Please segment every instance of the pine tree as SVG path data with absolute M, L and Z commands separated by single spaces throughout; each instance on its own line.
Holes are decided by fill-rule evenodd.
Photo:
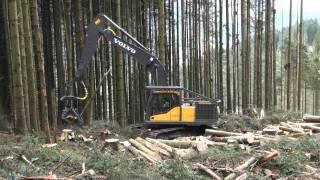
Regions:
M 18 133 L 24 133 L 26 130 L 26 125 L 25 116 L 23 86 L 22 78 L 21 59 L 20 45 L 19 32 L 18 18 L 17 9 L 17 4 L 16 0 L 9 0 L 8 3 L 9 15 L 8 13 L 9 25 L 10 32 L 9 35 L 10 45 L 11 67 L 11 73 L 13 84 L 13 100 L 16 125 L 16 129 Z
M 41 38 L 39 22 L 38 7 L 37 0 L 31 0 L 30 8 L 31 16 L 31 20 L 32 22 L 31 26 L 33 30 L 33 37 L 35 57 L 37 64 L 39 78 L 40 98 L 39 106 L 40 106 L 41 117 L 42 129 L 46 133 L 48 142 L 51 142 L 50 130 L 49 126 L 48 113 L 48 106 L 47 99 L 46 86 L 45 75 L 44 60 L 42 46 L 41 42 Z

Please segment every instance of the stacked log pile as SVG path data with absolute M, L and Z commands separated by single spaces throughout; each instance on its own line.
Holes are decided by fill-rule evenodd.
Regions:
M 129 139 L 128 141 L 129 143 L 122 142 L 130 152 L 137 156 L 141 157 L 152 163 L 157 163 L 164 159 L 173 158 L 179 158 L 192 157 L 201 153 L 205 153 L 210 145 L 214 145 L 215 143 L 208 140 L 204 141 L 185 139 L 186 140 L 179 139 L 181 140 L 165 140 L 146 138 L 144 139 L 140 137 L 134 139 Z
M 134 154 L 147 160 L 152 163 L 156 163 L 164 159 L 180 157 L 182 158 L 187 157 L 192 157 L 198 154 L 205 153 L 209 146 L 224 146 L 230 144 L 242 144 L 250 146 L 258 146 L 270 142 L 275 142 L 283 137 L 287 137 L 293 140 L 300 137 L 320 132 L 320 116 L 304 115 L 303 119 L 295 122 L 285 122 L 275 125 L 270 125 L 262 130 L 254 133 L 250 132 L 245 133 L 231 132 L 213 129 L 206 129 L 205 134 L 207 136 L 189 137 L 178 138 L 173 140 L 166 140 L 146 138 L 146 139 L 139 137 L 135 139 L 129 139 L 128 143 L 125 143 L 128 150 Z

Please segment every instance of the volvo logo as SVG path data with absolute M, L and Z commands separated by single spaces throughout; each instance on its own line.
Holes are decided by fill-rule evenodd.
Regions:
M 116 38 L 114 38 L 114 43 L 120 46 L 126 50 L 132 53 L 133 54 L 137 53 L 136 52 L 136 50 L 131 47 L 123 42 L 122 42 Z

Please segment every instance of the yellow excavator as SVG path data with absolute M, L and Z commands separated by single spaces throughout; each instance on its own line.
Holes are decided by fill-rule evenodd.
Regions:
M 187 127 L 194 130 L 201 126 L 211 126 L 216 124 L 219 118 L 219 111 L 218 105 L 220 101 L 219 99 L 212 99 L 191 91 L 179 86 L 169 86 L 167 77 L 164 66 L 160 62 L 156 56 L 155 56 L 144 46 L 127 32 L 109 18 L 104 14 L 100 14 L 89 24 L 86 39 L 78 70 L 75 75 L 75 79 L 70 82 L 67 86 L 67 89 L 80 79 L 80 76 L 91 61 L 98 45 L 99 38 L 102 37 L 111 42 L 111 44 L 119 48 L 124 52 L 132 56 L 139 64 L 144 65 L 151 74 L 153 85 L 151 86 L 146 86 L 146 90 L 147 100 L 145 110 L 145 118 L 144 122 L 149 125 L 154 125 L 161 126 L 168 125 L 175 126 L 175 128 L 169 128 L 159 130 L 153 132 L 154 136 L 164 132 L 166 133 Z M 78 120 L 79 125 L 82 125 L 83 121 L 76 108 L 71 107 L 72 101 L 85 99 L 80 97 L 70 96 L 63 96 L 60 100 L 66 104 L 62 112 L 62 119 L 66 119 L 71 116 Z M 114 33 L 113 29 L 119 30 L 125 36 L 130 39 L 132 43 L 123 40 Z

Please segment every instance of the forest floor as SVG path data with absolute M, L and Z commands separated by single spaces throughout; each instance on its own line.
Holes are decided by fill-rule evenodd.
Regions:
M 153 164 L 145 160 L 134 155 L 123 146 L 117 151 L 112 150 L 104 147 L 104 139 L 109 138 L 116 138 L 122 141 L 126 141 L 130 138 L 134 138 L 135 134 L 128 131 L 128 129 L 117 129 L 106 126 L 101 122 L 97 122 L 97 124 L 91 128 L 84 130 L 74 130 L 76 134 L 74 139 L 69 141 L 58 141 L 56 145 L 52 147 L 44 144 L 45 140 L 44 135 L 40 134 L 30 134 L 22 136 L 14 136 L 3 133 L 0 133 L 0 178 L 9 179 L 16 179 L 30 177 L 41 176 L 47 179 L 50 177 L 60 177 L 62 178 L 71 177 L 75 179 L 84 179 L 91 173 L 91 177 L 111 179 L 212 179 L 207 173 L 200 171 L 195 164 L 200 163 L 211 169 L 220 177 L 225 177 L 234 172 L 234 168 L 242 164 L 250 158 L 254 153 L 275 150 L 279 152 L 278 156 L 268 161 L 254 165 L 239 174 L 246 173 L 247 179 L 317 179 L 317 175 L 320 171 L 320 135 L 316 134 L 308 136 L 304 136 L 296 140 L 284 137 L 274 142 L 265 143 L 257 147 L 242 146 L 241 144 L 237 144 L 218 146 L 210 146 L 205 153 L 198 154 L 194 156 L 185 158 L 169 158 Z M 220 128 L 223 130 L 233 132 L 255 132 L 262 129 L 270 124 L 278 124 L 281 122 L 294 121 L 299 118 L 299 114 L 295 113 L 290 114 L 277 112 L 260 120 L 246 116 L 242 116 L 230 115 L 223 118 L 225 122 Z M 86 176 L 81 176 L 86 172 L 90 173 Z M 29 159 L 29 163 L 22 159 Z M 86 143 L 83 139 L 87 139 Z M 47 176 L 53 174 L 55 176 Z

